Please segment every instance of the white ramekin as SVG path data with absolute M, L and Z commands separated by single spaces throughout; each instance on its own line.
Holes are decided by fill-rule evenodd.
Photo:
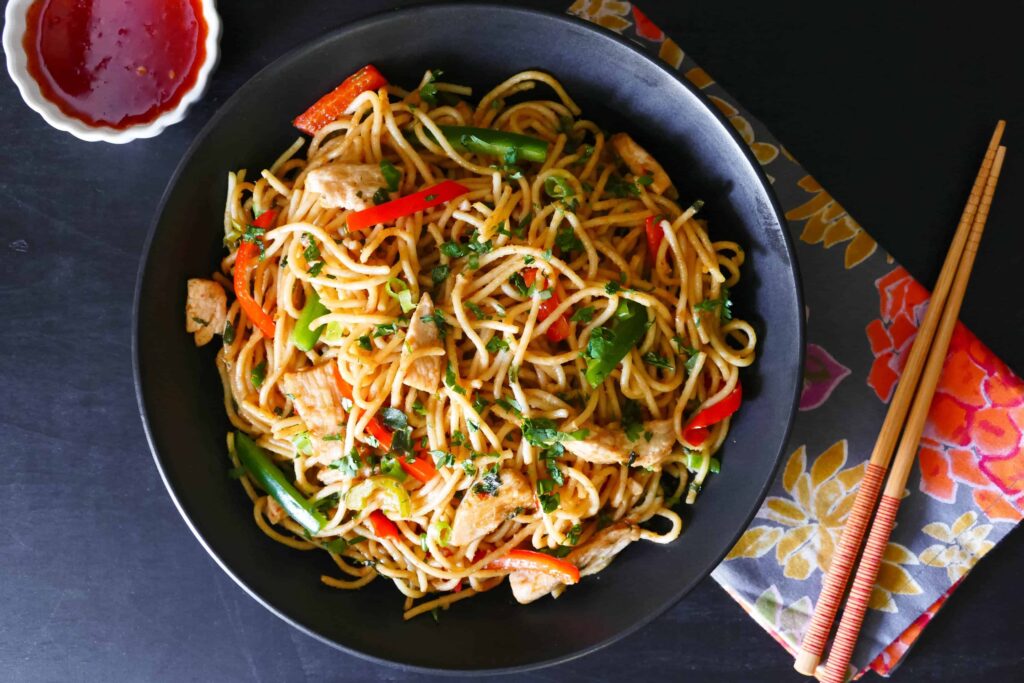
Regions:
M 203 18 L 207 26 L 204 60 L 198 72 L 196 81 L 183 96 L 175 108 L 165 112 L 149 123 L 139 124 L 123 129 L 91 126 L 62 112 L 55 104 L 43 96 L 39 85 L 28 71 L 27 64 L 28 59 L 23 46 L 23 38 L 26 28 L 27 11 L 34 0 L 9 0 L 6 8 L 5 25 L 2 38 L 8 71 L 26 104 L 42 116 L 50 126 L 69 133 L 84 141 L 102 141 L 118 144 L 129 142 L 136 139 L 153 137 L 162 132 L 165 128 L 182 120 L 189 106 L 201 97 L 211 74 L 219 58 L 219 42 L 221 31 L 221 22 L 213 0 L 200 0 Z

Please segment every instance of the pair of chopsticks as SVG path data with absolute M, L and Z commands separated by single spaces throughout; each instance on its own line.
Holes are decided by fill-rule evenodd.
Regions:
M 817 676 L 827 683 L 841 683 L 845 680 L 885 549 L 889 540 L 906 483 L 915 460 L 919 442 L 949 346 L 1003 163 L 1006 148 L 1000 144 L 1005 126 L 1005 121 L 999 121 L 994 131 L 930 300 L 924 320 L 920 327 L 879 434 L 816 604 L 814 613 L 794 665 L 801 674 Z M 824 670 L 819 667 L 832 626 L 874 511 L 874 517 L 844 610 Z M 876 512 L 875 507 L 891 461 L 892 467 Z M 902 432 L 895 458 L 892 453 Z

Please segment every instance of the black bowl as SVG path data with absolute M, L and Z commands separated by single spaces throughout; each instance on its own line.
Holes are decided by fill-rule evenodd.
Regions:
M 172 178 L 156 217 L 137 284 L 134 350 L 137 395 L 149 441 L 164 482 L 190 528 L 222 568 L 257 600 L 298 629 L 354 654 L 415 668 L 466 671 L 523 669 L 572 659 L 614 641 L 660 615 L 708 575 L 740 535 L 764 497 L 784 447 L 801 385 L 803 312 L 793 252 L 778 207 L 764 175 L 728 122 L 688 83 L 620 37 L 573 18 L 504 7 L 459 4 L 421 7 L 377 16 L 329 34 L 266 67 L 229 99 L 198 136 Z M 297 552 L 269 540 L 253 523 L 250 505 L 238 483 L 228 478 L 224 436 L 228 428 L 211 349 L 196 350 L 182 323 L 186 279 L 212 273 L 222 254 L 222 213 L 228 169 L 262 169 L 298 136 L 289 121 L 302 109 L 362 65 L 372 61 L 396 83 L 413 84 L 425 68 L 442 67 L 453 81 L 473 85 L 477 94 L 523 68 L 540 68 L 556 75 L 585 112 L 609 129 L 628 130 L 663 162 L 684 194 L 702 198 L 714 237 L 738 240 L 747 249 L 748 261 L 734 296 L 736 313 L 752 321 L 760 334 L 757 363 L 742 372 L 746 402 L 732 425 L 720 475 L 714 476 L 687 517 L 683 537 L 670 545 L 635 543 L 599 576 L 584 581 L 558 598 L 519 607 L 506 587 L 453 606 L 436 625 L 429 617 L 402 622 L 402 597 L 390 582 L 380 579 L 361 591 L 340 591 L 323 586 L 318 577 L 333 567 L 325 555 Z

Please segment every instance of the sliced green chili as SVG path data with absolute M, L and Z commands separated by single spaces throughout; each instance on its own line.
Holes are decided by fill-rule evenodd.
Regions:
M 628 299 L 623 299 L 619 304 L 610 325 L 596 329 L 592 333 L 585 354 L 587 358 L 586 378 L 591 386 L 596 388 L 605 380 L 643 336 L 648 327 L 647 310 L 643 305 Z
M 315 329 L 310 329 L 310 324 L 318 318 L 330 312 L 321 302 L 319 296 L 315 289 L 311 289 L 298 319 L 292 331 L 291 338 L 296 347 L 303 351 L 310 351 L 317 342 L 325 326 L 321 325 Z
M 441 131 L 455 150 L 462 152 L 467 151 L 506 160 L 506 156 L 528 161 L 542 163 L 547 159 L 548 143 L 542 139 L 511 132 L 465 126 L 440 126 Z

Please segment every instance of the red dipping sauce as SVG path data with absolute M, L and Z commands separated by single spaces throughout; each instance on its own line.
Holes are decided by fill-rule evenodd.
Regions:
M 175 108 L 185 93 L 196 83 L 198 72 L 204 61 L 207 26 L 202 17 L 201 0 L 37 0 L 29 8 L 23 44 L 28 57 L 28 70 L 40 86 L 43 95 L 68 115 L 95 127 L 105 126 L 120 129 L 153 121 L 161 114 Z

